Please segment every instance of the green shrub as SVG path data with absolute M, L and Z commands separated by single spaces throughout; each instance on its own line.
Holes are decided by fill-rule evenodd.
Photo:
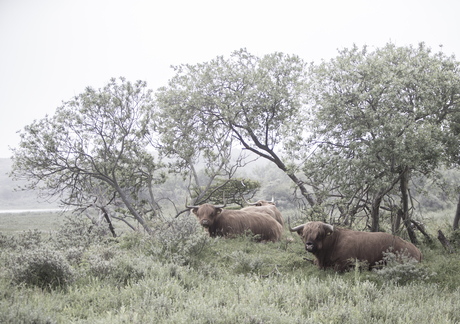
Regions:
M 2 263 L 5 265 L 5 271 L 13 283 L 20 285 L 21 284 L 36 286 L 42 288 L 51 288 L 64 287 L 74 280 L 75 273 L 61 252 L 56 250 L 52 250 L 47 247 L 39 247 L 32 249 L 21 249 L 11 253 L 6 254 Z
M 5 324 L 31 323 L 36 324 L 52 324 L 59 322 L 52 318 L 42 309 L 34 307 L 34 305 L 22 305 L 18 303 L 15 304 L 0 310 L 0 323 Z
M 383 252 L 384 257 L 382 261 L 378 262 L 380 266 L 379 268 L 374 268 L 373 271 L 383 278 L 385 281 L 389 281 L 401 284 L 405 284 L 411 281 L 418 280 L 426 280 L 437 274 L 431 272 L 407 253 L 407 251 L 402 252 L 398 251 L 393 252 L 391 248 L 387 252 Z
M 136 282 L 141 279 L 144 278 L 150 266 L 145 256 L 138 256 L 134 253 L 127 253 L 126 251 L 112 247 L 108 247 L 96 245 L 89 249 L 83 257 L 81 264 L 85 271 L 87 276 L 93 277 L 103 280 L 110 280 L 117 284 L 126 284 L 129 282 Z
M 31 230 L 25 231 L 17 235 L 6 235 L 0 232 L 0 248 L 3 250 L 12 250 L 17 249 L 21 247 L 27 249 L 35 247 L 42 243 L 42 235 L 39 230 L 35 229 L 36 230 Z
M 66 217 L 63 223 L 57 232 L 55 232 L 51 239 L 57 248 L 82 247 L 88 247 L 93 244 L 99 243 L 105 241 L 109 238 L 107 231 L 99 226 L 94 225 L 87 219 L 86 219 L 81 215 L 71 215 Z
M 70 247 L 65 250 L 65 257 L 68 262 L 72 265 L 76 266 L 79 265 L 82 260 L 85 250 L 83 247 Z
M 186 217 L 181 219 L 172 219 L 162 224 L 160 224 L 155 228 L 155 232 L 151 246 L 151 252 L 155 258 L 159 258 L 165 261 L 181 265 L 186 265 L 190 264 L 203 252 L 205 248 L 212 240 L 196 221 L 194 218 Z
M 265 265 L 261 258 L 257 256 L 247 254 L 242 251 L 234 251 L 229 255 L 230 259 L 234 262 L 231 268 L 236 273 L 247 273 L 256 272 L 262 268 Z

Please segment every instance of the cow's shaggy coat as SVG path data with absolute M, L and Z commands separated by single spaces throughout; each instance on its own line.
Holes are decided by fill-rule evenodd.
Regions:
M 259 235 L 260 239 L 275 242 L 281 239 L 283 228 L 276 220 L 266 213 L 256 210 L 229 210 L 221 208 L 216 208 L 214 205 L 208 204 L 192 207 L 192 213 L 196 216 L 200 223 L 208 232 L 211 237 L 219 236 L 232 237 L 236 235 L 245 234 L 249 232 L 255 235 Z
M 375 266 L 378 262 L 383 260 L 384 252 L 391 251 L 396 254 L 401 253 L 405 253 L 409 256 L 420 262 L 422 259 L 422 255 L 419 249 L 411 243 L 404 240 L 397 236 L 386 233 L 378 232 L 365 232 L 355 231 L 348 229 L 335 229 L 330 225 L 320 222 L 309 222 L 289 230 L 297 232 L 305 244 L 305 249 L 316 257 L 315 262 L 320 269 L 333 268 L 338 271 L 344 271 L 354 264 L 355 260 L 364 261 L 371 267 Z
M 284 219 L 278 209 L 273 205 L 264 205 L 260 206 L 250 206 L 242 208 L 241 211 L 251 211 L 262 212 L 267 214 L 274 219 L 284 228 Z
M 251 205 L 248 207 L 243 208 L 243 210 L 247 209 L 251 210 L 251 208 L 255 208 L 255 207 L 259 208 L 272 216 L 275 220 L 279 222 L 284 229 L 284 219 L 282 215 L 276 206 L 274 202 L 274 201 L 273 197 L 271 201 L 261 200 L 258 201 L 254 203 L 249 202 L 245 200 L 248 205 Z

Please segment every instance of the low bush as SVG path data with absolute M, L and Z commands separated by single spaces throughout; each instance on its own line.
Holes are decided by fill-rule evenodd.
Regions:
M 36 286 L 40 288 L 44 288 L 53 289 L 59 287 L 64 287 L 71 283 L 75 278 L 75 273 L 65 258 L 60 251 L 52 250 L 47 247 L 40 246 L 32 249 L 21 249 L 14 252 L 7 253 L 2 256 L 5 274 L 14 284 L 19 285 L 23 284 L 27 286 Z
M 193 263 L 203 251 L 207 245 L 213 241 L 197 222 L 194 218 L 185 217 L 180 219 L 173 218 L 163 223 L 158 223 L 154 229 L 154 233 L 150 247 L 150 252 L 154 258 L 158 258 L 162 260 L 180 265 L 187 265 Z
M 70 216 L 66 216 L 61 227 L 51 236 L 51 240 L 54 244 L 55 247 L 59 249 L 75 247 L 85 247 L 105 241 L 109 240 L 111 238 L 107 234 L 107 230 L 93 224 L 82 215 L 72 215 Z
M 119 285 L 124 285 L 130 282 L 132 283 L 144 278 L 150 267 L 145 257 L 146 256 L 138 256 L 134 253 L 131 254 L 116 247 L 94 246 L 86 252 L 81 261 L 81 269 L 85 272 L 85 276 L 96 278 L 102 280 L 107 280 Z
M 400 284 L 406 284 L 415 280 L 427 280 L 436 275 L 436 274 L 428 269 L 413 258 L 405 251 L 394 251 L 391 247 L 387 252 L 383 252 L 383 260 L 378 262 L 379 266 L 378 266 L 372 270 L 379 275 L 384 281 L 393 282 Z
M 42 237 L 42 233 L 38 230 L 29 230 L 20 233 L 16 235 L 7 235 L 0 232 L 0 248 L 3 250 L 9 250 L 21 248 L 26 248 L 26 249 L 30 248 L 35 247 L 41 244 L 43 240 Z

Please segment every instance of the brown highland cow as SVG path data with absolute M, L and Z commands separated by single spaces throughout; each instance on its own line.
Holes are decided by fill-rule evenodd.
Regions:
M 290 232 L 297 232 L 304 242 L 306 251 L 312 253 L 316 258 L 315 262 L 320 269 L 333 268 L 337 271 L 344 271 L 355 264 L 356 260 L 368 262 L 369 269 L 378 264 L 378 262 L 383 260 L 383 253 L 392 249 L 392 253 L 405 253 L 409 256 L 420 262 L 422 259 L 422 255 L 419 249 L 411 243 L 391 234 L 379 232 L 365 232 L 355 231 L 348 229 L 336 229 L 331 225 L 321 222 L 309 222 L 291 229 L 290 224 L 289 225 Z
M 222 236 L 231 238 L 237 235 L 244 234 L 250 231 L 254 235 L 259 235 L 261 241 L 279 241 L 282 235 L 284 228 L 274 219 L 268 214 L 258 210 L 231 210 L 223 209 L 224 205 L 217 206 L 209 204 L 205 204 L 198 206 L 185 206 L 190 209 L 197 218 L 200 223 L 208 232 L 211 237 Z

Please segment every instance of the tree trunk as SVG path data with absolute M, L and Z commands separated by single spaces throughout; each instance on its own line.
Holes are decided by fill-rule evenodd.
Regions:
M 151 230 L 146 222 L 133 207 L 127 198 L 125 194 L 122 189 L 121 189 L 117 183 L 114 183 L 114 187 L 119 195 L 123 202 L 130 212 L 138 222 L 140 224 L 141 224 L 148 234 L 153 235 L 153 231 Z
M 416 221 L 411 219 L 411 223 L 425 236 L 428 242 L 432 243 L 433 241 L 431 237 L 425 230 L 422 224 Z
M 457 230 L 459 228 L 460 214 L 460 196 L 459 194 L 459 198 L 455 215 L 453 225 L 453 230 Z
M 305 187 L 302 181 L 299 180 L 296 175 L 292 174 L 287 174 L 292 181 L 297 185 L 300 190 L 302 194 L 306 199 L 312 208 L 313 207 L 317 204 L 316 203 L 312 194 L 308 192 L 308 191 Z
M 453 249 L 450 243 L 444 235 L 442 231 L 440 230 L 438 230 L 438 238 L 441 243 L 444 247 L 444 248 L 449 249 L 449 252 L 452 253 L 453 251 Z
M 416 236 L 414 231 L 411 225 L 409 214 L 409 202 L 408 191 L 409 173 L 409 169 L 406 165 L 400 179 L 400 185 L 402 204 L 402 217 L 410 239 L 413 244 L 418 244 Z
M 399 232 L 400 227 L 402 218 L 403 216 L 403 211 L 399 208 L 396 213 L 396 216 L 394 221 L 392 225 L 392 233 L 395 234 L 398 232 Z
M 378 232 L 379 230 L 379 219 L 380 205 L 382 200 L 384 196 L 380 190 L 373 198 L 371 210 L 371 222 L 372 220 L 371 227 L 371 231 L 374 232 Z
M 103 213 L 104 217 L 108 224 L 110 232 L 111 232 L 113 237 L 116 237 L 116 234 L 112 223 L 109 216 L 108 215 L 107 210 L 103 207 L 101 207 L 101 209 Z

